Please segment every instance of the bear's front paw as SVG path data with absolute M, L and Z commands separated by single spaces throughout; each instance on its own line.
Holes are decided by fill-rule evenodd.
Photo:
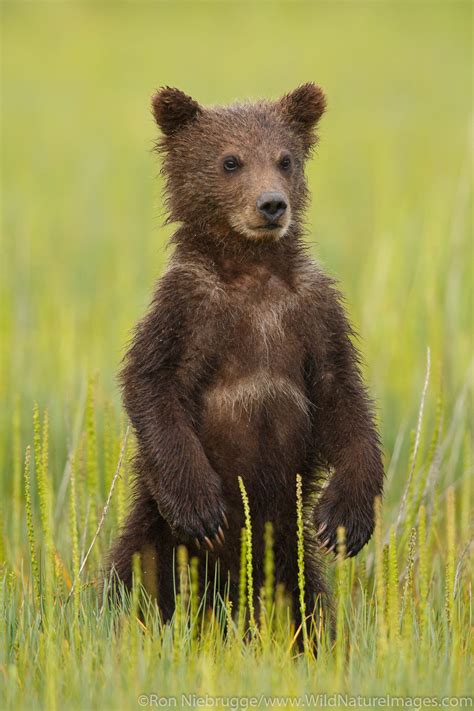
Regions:
M 339 492 L 330 483 L 317 504 L 315 515 L 316 533 L 320 543 L 320 547 L 333 552 L 337 552 L 337 532 L 339 527 L 344 527 L 345 533 L 345 550 L 348 557 L 355 556 L 370 539 L 374 529 L 374 513 L 369 501 L 365 499 L 361 503 L 356 497 L 344 492 Z
M 175 535 L 187 542 L 192 540 L 199 549 L 202 545 L 213 551 L 218 546 L 223 545 L 225 541 L 224 528 L 228 528 L 228 524 L 224 505 L 219 496 L 213 495 L 209 491 L 204 494 L 188 502 L 186 506 L 181 506 L 179 511 L 172 516 L 169 521 Z

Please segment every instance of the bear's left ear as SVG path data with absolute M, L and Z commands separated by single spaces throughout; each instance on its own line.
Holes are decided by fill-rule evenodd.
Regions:
M 152 109 L 154 117 L 158 125 L 164 134 L 168 136 L 175 133 L 196 118 L 202 111 L 200 105 L 193 99 L 177 88 L 164 87 L 152 96 Z
M 286 119 L 304 138 L 308 148 L 316 141 L 314 130 L 326 108 L 326 100 L 325 95 L 321 87 L 311 82 L 299 86 L 293 91 L 283 96 L 278 102 L 280 110 Z

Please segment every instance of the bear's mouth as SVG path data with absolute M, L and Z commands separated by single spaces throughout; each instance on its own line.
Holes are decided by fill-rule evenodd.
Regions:
M 230 221 L 230 223 L 233 229 L 251 239 L 262 239 L 271 235 L 273 239 L 278 239 L 284 235 L 288 228 L 290 223 L 289 219 L 281 221 L 277 220 L 271 221 L 267 221 L 263 224 L 256 224 L 251 221 L 248 222 L 241 219 L 235 219 Z
M 284 230 L 287 226 L 280 223 L 274 222 L 268 222 L 267 224 L 261 225 L 252 226 L 251 228 L 252 230 L 261 231 L 267 231 Z

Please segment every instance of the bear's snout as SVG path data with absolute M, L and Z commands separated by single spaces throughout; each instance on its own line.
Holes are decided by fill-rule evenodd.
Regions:
M 264 216 L 268 223 L 276 225 L 280 217 L 284 214 L 288 207 L 286 198 L 281 192 L 264 192 L 257 198 L 256 205 L 260 214 Z

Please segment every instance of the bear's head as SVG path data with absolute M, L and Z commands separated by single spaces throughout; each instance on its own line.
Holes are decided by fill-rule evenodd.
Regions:
M 278 100 L 209 108 L 204 107 L 176 88 L 163 88 L 154 95 L 152 101 L 153 115 L 163 135 L 156 146 L 164 155 L 163 170 L 167 184 L 167 197 L 170 220 L 181 222 L 198 231 L 235 239 L 258 240 L 279 239 L 300 222 L 307 196 L 307 190 L 304 173 L 304 163 L 317 139 L 315 128 L 325 109 L 325 97 L 321 88 L 308 82 Z

